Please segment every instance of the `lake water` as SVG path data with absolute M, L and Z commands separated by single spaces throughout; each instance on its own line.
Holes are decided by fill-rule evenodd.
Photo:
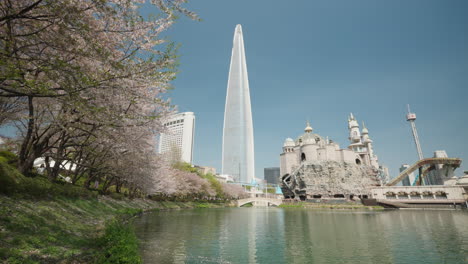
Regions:
M 431 211 L 403 210 L 381 211 L 319 211 L 307 209 L 250 207 L 246 208 L 198 209 L 162 211 L 145 214 L 134 222 L 136 233 L 141 241 L 140 248 L 145 263 L 371 263 L 468 263 L 468 212 L 443 210 Z

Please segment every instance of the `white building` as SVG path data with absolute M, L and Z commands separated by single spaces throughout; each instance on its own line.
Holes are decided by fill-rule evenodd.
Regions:
M 222 155 L 222 174 L 227 174 L 233 177 L 236 182 L 249 183 L 255 178 L 254 157 L 254 147 L 253 126 L 248 76 L 242 29 L 241 25 L 237 25 L 235 29 L 229 74 L 225 108 L 223 134 Z
M 165 121 L 164 125 L 167 132 L 160 135 L 158 147 L 158 153 L 166 153 L 172 161 L 183 161 L 192 164 L 193 158 L 194 133 L 195 125 L 195 116 L 193 112 L 183 112 L 171 116 Z
M 283 152 L 280 156 L 280 175 L 291 174 L 302 162 L 325 161 L 331 161 L 351 163 L 359 165 L 367 165 L 378 171 L 379 167 L 378 159 L 373 150 L 372 141 L 369 136 L 368 130 L 363 123 L 362 131 L 359 130 L 359 126 L 352 113 L 348 119 L 349 138 L 350 142 L 348 149 L 341 149 L 339 145 L 327 138 L 325 139 L 318 134 L 312 133 L 313 130 L 308 121 L 304 134 L 300 136 L 295 140 L 288 138 L 284 141 Z

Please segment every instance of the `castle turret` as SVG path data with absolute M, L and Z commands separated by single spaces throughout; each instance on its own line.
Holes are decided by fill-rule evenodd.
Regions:
M 357 121 L 354 117 L 352 113 L 351 113 L 349 118 L 348 119 L 349 137 L 351 144 L 360 143 L 361 139 L 360 131 L 359 130 L 359 126 Z
M 367 127 L 366 128 L 364 121 L 362 124 L 362 141 L 364 145 L 367 150 L 367 152 L 369 164 L 377 169 L 378 169 L 379 165 L 378 166 L 378 161 L 377 157 L 374 153 L 372 144 L 373 142 L 370 138 L 368 134 L 369 133 Z
M 293 166 L 297 166 L 298 162 L 297 161 L 295 150 L 295 143 L 293 139 L 289 138 L 287 138 L 284 143 L 283 146 L 283 152 L 280 156 L 280 160 L 281 164 L 280 169 L 280 175 L 283 176 L 287 174 L 291 173 L 292 169 Z

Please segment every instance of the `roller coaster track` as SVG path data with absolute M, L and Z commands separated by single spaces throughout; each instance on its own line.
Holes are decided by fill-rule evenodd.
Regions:
M 401 173 L 397 177 L 385 185 L 388 186 L 393 186 L 397 184 L 397 183 L 401 181 L 410 174 L 416 170 L 425 166 L 426 165 L 434 165 L 438 164 L 449 165 L 456 167 L 459 167 L 462 161 L 461 159 L 457 158 L 428 158 L 420 160 L 407 169 Z M 425 169 L 422 174 L 422 176 L 427 173 L 428 169 Z

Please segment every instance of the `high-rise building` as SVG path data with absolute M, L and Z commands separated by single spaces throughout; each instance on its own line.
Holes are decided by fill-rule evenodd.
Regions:
M 234 181 L 238 182 L 249 183 L 254 179 L 254 146 L 253 129 L 251 107 L 248 77 L 244 47 L 242 29 L 241 25 L 237 25 L 235 29 L 227 90 L 224 120 L 222 154 L 222 174 L 227 174 L 233 177 Z
M 167 158 L 173 162 L 182 161 L 192 164 L 193 158 L 194 133 L 195 123 L 195 116 L 193 112 L 183 112 L 168 117 L 164 123 L 167 132 L 160 135 L 158 149 L 158 153 L 165 153 Z
M 279 179 L 280 175 L 280 168 L 278 167 L 272 167 L 268 168 L 264 168 L 264 178 L 267 182 L 269 184 L 278 184 Z

